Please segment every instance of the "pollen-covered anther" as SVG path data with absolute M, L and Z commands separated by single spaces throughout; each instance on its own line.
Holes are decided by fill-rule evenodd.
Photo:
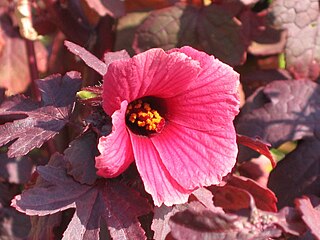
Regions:
M 163 117 L 159 114 L 157 110 L 153 109 L 152 108 L 149 103 L 143 102 L 142 100 L 138 100 L 129 104 L 126 111 L 126 117 L 129 122 L 133 124 L 133 126 L 135 125 L 140 128 L 144 128 L 148 132 L 161 132 L 164 126 L 165 121 Z

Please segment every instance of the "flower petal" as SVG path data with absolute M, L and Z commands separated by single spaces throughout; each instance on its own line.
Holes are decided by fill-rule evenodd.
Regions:
M 236 136 L 234 128 L 231 121 L 227 127 L 227 125 L 221 126 L 210 132 L 204 132 L 192 129 L 173 123 L 169 122 L 165 127 L 161 133 L 150 138 L 158 152 L 163 163 L 168 170 L 170 174 L 183 188 L 191 190 L 201 186 L 207 186 L 220 183 L 223 176 L 224 176 L 230 172 L 235 164 L 237 153 Z
M 112 133 L 107 136 L 100 137 L 99 141 L 98 148 L 101 154 L 95 158 L 96 162 L 97 174 L 103 177 L 115 177 L 122 173 L 134 160 L 131 143 L 126 127 L 125 118 L 125 113 L 128 103 L 125 101 L 121 103 L 121 109 L 115 111 L 112 117 L 112 125 L 113 123 Z
M 146 191 L 152 195 L 155 205 L 159 206 L 163 203 L 168 206 L 175 204 L 179 204 L 187 202 L 188 197 L 191 192 L 184 189 L 171 177 L 168 171 L 164 166 L 161 160 L 157 151 L 153 145 L 149 138 L 141 136 L 136 135 L 130 132 L 130 135 L 133 146 L 133 150 L 136 160 L 137 168 L 140 174 L 144 184 Z
M 176 95 L 185 90 L 189 85 L 197 76 L 200 70 L 199 62 L 192 59 L 183 53 L 175 52 L 169 54 L 160 49 L 152 49 L 137 55 L 130 59 L 116 61 L 109 65 L 108 71 L 104 77 L 103 90 L 103 107 L 107 114 L 111 115 L 119 106 L 122 101 L 126 99 L 129 103 L 132 101 L 145 96 L 153 96 L 163 98 L 171 97 Z
M 201 70 L 197 79 L 195 79 L 186 91 L 178 93 L 180 94 L 165 100 L 169 103 L 168 114 L 167 118 L 182 125 L 200 130 L 209 130 L 218 125 L 228 125 L 238 113 L 239 109 L 239 98 L 238 94 L 239 76 L 232 68 L 216 59 L 213 57 L 189 47 L 184 47 L 180 49 L 175 49 L 170 52 L 182 52 L 194 59 L 199 61 L 201 65 Z

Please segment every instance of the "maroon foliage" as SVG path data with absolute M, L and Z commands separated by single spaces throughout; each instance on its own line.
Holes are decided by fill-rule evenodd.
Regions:
M 213 195 L 211 191 L 206 188 L 200 188 L 196 190 L 191 194 L 198 200 L 196 201 L 198 201 L 204 205 L 204 206 L 212 211 L 222 211 L 222 209 L 218 207 L 215 206 L 213 202 Z
M 34 148 L 39 147 L 46 141 L 56 135 L 68 121 L 74 105 L 75 95 L 79 88 L 81 83 L 80 75 L 76 72 L 70 72 L 62 77 L 59 74 L 53 75 L 41 80 L 37 80 L 37 84 L 42 94 L 42 99 L 41 103 L 35 102 L 30 99 L 20 95 L 15 96 L 6 100 L 0 107 L 0 116 L 13 115 L 16 120 L 12 121 L 0 126 L 0 145 L 3 145 L 13 140 L 18 139 L 9 147 L 8 156 L 11 157 L 15 157 L 24 155 Z M 20 119 L 22 115 L 24 118 Z
M 6 207 L 0 207 L 0 219 L 1 229 L 0 238 L 3 239 L 11 239 L 20 240 L 27 239 L 28 234 L 30 229 L 30 222 L 29 217 L 16 211 L 12 208 Z
M 120 50 L 122 51 L 110 52 L 106 53 L 104 56 L 104 62 L 106 63 L 107 67 L 114 61 L 124 59 L 130 58 L 130 56 L 126 50 Z
M 169 224 L 171 228 L 171 234 L 176 239 L 186 239 L 184 240 L 193 239 L 265 239 L 269 237 L 279 237 L 281 234 L 281 230 L 274 224 L 279 220 L 275 217 L 272 218 L 268 213 L 258 211 L 253 205 L 251 211 L 241 215 L 219 213 L 210 211 L 198 203 L 192 203 L 187 210 L 180 212 L 171 217 Z M 270 221 L 266 221 L 266 219 L 273 219 Z
M 18 29 L 14 27 L 8 15 L 0 14 L 0 73 L 0 88 L 5 88 L 7 95 L 11 95 L 20 93 L 25 91 L 30 83 L 31 79 L 29 74 L 29 70 L 27 58 L 27 52 L 24 40 L 19 37 L 19 33 Z M 47 62 L 46 58 L 47 54 L 46 50 L 42 44 L 37 41 L 35 45 L 36 49 L 36 56 L 39 70 L 45 71 Z M 3 40 L 3 47 L 1 47 L 1 43 Z
M 15 197 L 12 204 L 17 210 L 31 216 L 35 215 L 40 216 L 51 214 L 70 208 L 76 208 L 74 215 L 64 234 L 64 239 L 70 239 L 71 236 L 77 239 L 98 239 L 101 219 L 105 220 L 108 226 L 111 236 L 117 239 L 144 239 L 145 236 L 137 217 L 146 214 L 151 210 L 146 200 L 140 197 L 135 191 L 116 181 L 98 181 L 93 185 L 84 185 L 77 182 L 67 174 L 66 167 L 67 163 L 62 155 L 55 154 L 47 166 L 38 167 L 38 171 L 40 176 L 35 186 Z
M 92 54 L 82 47 L 81 47 L 78 45 L 68 41 L 65 41 L 65 45 L 66 45 L 69 51 L 70 51 L 81 58 L 87 65 L 96 71 L 101 75 L 103 76 L 106 72 L 107 71 L 107 67 L 105 63 L 104 63 Z
M 251 197 L 253 197 L 258 208 L 265 211 L 277 212 L 276 204 L 277 200 L 273 192 L 268 189 L 261 186 L 251 179 L 247 179 L 243 177 L 233 176 L 231 175 L 229 179 L 227 180 L 227 184 L 223 186 L 213 186 L 210 188 L 214 193 L 214 202 L 216 206 L 220 206 L 225 210 L 238 210 L 244 208 L 248 208 L 250 203 Z
M 244 91 L 246 96 L 250 97 L 254 92 L 255 90 L 272 82 L 278 80 L 283 80 L 292 79 L 288 71 L 281 69 L 271 69 L 267 70 L 258 70 L 242 73 L 241 72 L 240 79 L 241 83 L 242 83 Z
M 167 235 L 170 231 L 170 228 L 168 224 L 171 216 L 178 212 L 186 209 L 186 206 L 182 205 L 178 205 L 173 207 L 168 207 L 164 205 L 160 206 L 162 207 L 155 207 L 154 212 L 154 216 L 151 228 L 154 232 L 154 234 L 153 238 L 159 240 L 165 240 Z
M 3 102 L 5 93 L 5 89 L 4 88 L 0 88 L 0 104 Z
M 60 1 L 44 0 L 45 7 L 42 11 L 42 15 L 43 15 L 66 35 L 68 39 L 79 44 L 84 45 L 88 43 L 92 32 L 92 30 L 89 23 L 85 17 L 83 12 L 80 6 L 79 7 L 80 1 L 68 1 L 68 4 L 64 5 L 65 4 L 58 2 Z
M 30 217 L 32 226 L 29 236 L 30 240 L 45 239 L 55 239 L 56 235 L 54 231 L 54 228 L 58 227 L 61 223 L 61 216 L 62 216 L 61 212 L 59 212 L 54 214 L 40 217 L 36 216 L 34 216 Z
M 79 46 L 78 45 L 68 41 L 65 41 L 65 45 L 66 45 L 69 51 L 78 56 L 91 68 L 93 69 L 101 75 L 104 76 L 107 71 L 108 67 L 112 62 L 116 60 L 125 59 L 130 57 L 126 51 L 124 50 L 116 52 L 109 52 L 104 55 L 104 62 L 100 60 L 92 54 L 85 49 Z
M 318 83 L 320 70 L 319 27 L 319 1 L 277 0 L 93 0 L 0 1 L 0 239 L 32 240 L 83 239 L 152 239 L 159 240 L 182 239 L 319 239 L 320 155 L 319 127 L 320 113 L 320 89 Z M 134 54 L 155 47 L 166 50 L 186 45 L 201 50 L 236 68 L 240 75 L 242 89 L 241 110 L 235 121 L 239 146 L 238 160 L 231 173 L 227 174 L 219 185 L 212 185 L 194 190 L 186 203 L 173 206 L 153 207 L 151 196 L 146 192 L 135 163 L 116 178 L 106 179 L 96 175 L 95 159 L 99 152 L 97 148 L 99 137 L 109 135 L 113 128 L 111 119 L 102 108 L 102 82 L 110 64 L 116 61 L 130 58 Z M 282 160 L 276 166 L 269 148 L 276 148 L 288 141 L 298 142 L 296 149 L 281 153 Z M 24 40 L 19 31 L 37 30 L 40 41 Z M 35 100 L 30 97 L 37 91 L 42 95 Z M 36 81 L 38 73 L 47 77 Z M 29 51 L 34 44 L 35 54 Z M 264 22 L 269 17 L 269 26 Z M 201 149 L 205 155 L 207 149 Z
M 310 81 L 292 81 L 276 81 L 257 91 L 249 101 L 248 105 L 244 107 L 242 114 L 237 125 L 238 132 L 250 136 L 258 136 L 265 141 L 270 142 L 274 148 L 287 141 L 306 139 L 299 143 L 297 148 L 291 153 L 285 157 L 271 173 L 268 186 L 276 193 L 279 201 L 278 206 L 281 208 L 288 204 L 292 206 L 294 198 L 306 193 L 319 194 L 318 165 L 318 158 L 317 149 L 319 149 L 319 143 L 317 138 L 312 138 L 318 134 L 319 102 L 320 93 L 318 84 Z M 247 159 L 252 155 L 242 150 L 239 155 L 243 159 Z
M 21 157 L 12 158 L 8 158 L 6 154 L 0 154 L 0 178 L 1 180 L 5 180 L 10 183 L 21 184 L 27 183 L 26 182 L 30 179 L 33 168 L 33 163 L 30 157 L 25 156 Z
M 313 136 L 317 129 L 319 115 L 320 89 L 316 83 L 306 80 L 296 81 L 288 80 L 286 81 L 275 81 L 269 84 L 264 88 L 257 90 L 248 101 L 243 110 L 236 126 L 238 133 L 252 137 L 258 137 L 262 140 L 271 144 L 272 147 L 276 147 L 285 142 Z M 239 159 L 249 159 L 247 152 L 239 152 Z
M 284 49 L 286 42 L 287 33 L 285 30 L 281 30 L 273 28 L 274 27 L 267 26 L 265 30 L 260 35 L 255 38 L 254 39 L 251 45 L 249 46 L 248 51 L 249 52 L 254 55 L 261 56 L 265 56 L 282 53 Z
M 285 157 L 270 174 L 268 186 L 274 191 L 277 196 L 279 201 L 278 206 L 283 207 L 287 205 L 292 205 L 295 198 L 305 194 L 314 194 L 320 197 L 320 181 L 319 168 L 320 160 L 318 150 L 320 146 L 320 142 L 317 140 L 302 140 L 298 145 L 296 149 Z
M 280 28 L 287 29 L 288 33 L 287 43 L 285 48 L 287 69 L 291 71 L 295 76 L 295 78 L 307 78 L 316 79 L 320 73 L 320 53 L 319 49 L 320 29 L 319 22 L 320 18 L 319 11 L 319 0 L 307 0 L 302 2 L 289 0 L 273 0 L 270 10 L 270 21 L 276 26 Z
M 295 203 L 300 212 L 301 212 L 303 220 L 311 231 L 315 238 L 319 240 L 320 238 L 320 224 L 319 226 L 320 218 L 320 210 L 319 212 L 320 206 L 320 202 L 319 198 L 313 198 L 314 202 L 312 204 L 309 198 L 304 196 L 303 198 L 297 199 L 296 199 Z
M 92 185 L 97 179 L 96 171 L 95 166 L 95 156 L 99 155 L 97 147 L 97 138 L 95 133 L 88 131 L 70 143 L 70 147 L 64 151 L 65 158 L 70 164 L 68 167 L 68 174 L 72 175 L 75 180 L 83 184 L 87 184 Z
M 117 18 L 123 16 L 125 13 L 125 9 L 124 2 L 120 0 L 86 0 L 86 2 L 90 8 L 91 8 L 95 11 L 101 16 L 105 16 L 107 14 L 113 17 Z
M 136 52 L 141 52 L 153 47 L 160 47 L 166 49 L 188 45 L 204 50 L 208 53 L 214 55 L 221 60 L 231 65 L 238 65 L 244 62 L 246 56 L 246 52 L 251 40 L 251 33 L 257 30 L 248 26 L 241 26 L 241 20 L 234 15 L 239 14 L 240 8 L 237 3 L 231 3 L 235 4 L 237 11 L 230 11 L 232 6 L 225 7 L 218 4 L 213 4 L 199 9 L 192 6 L 184 5 L 178 5 L 152 12 L 137 30 L 133 46 Z M 244 19 L 247 21 L 244 25 L 257 22 L 253 13 L 249 13 Z
M 265 155 L 270 161 L 273 167 L 275 167 L 276 164 L 274 159 L 268 147 L 269 145 L 263 142 L 258 139 L 254 139 L 249 137 L 238 134 L 237 137 L 237 143 L 248 147 L 256 151 L 261 154 Z

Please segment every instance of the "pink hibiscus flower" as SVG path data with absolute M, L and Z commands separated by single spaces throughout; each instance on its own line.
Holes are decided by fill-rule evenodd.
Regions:
M 112 116 L 113 129 L 111 134 L 100 138 L 98 146 L 101 155 L 96 158 L 96 166 L 99 175 L 108 178 L 118 176 L 135 160 L 137 168 L 143 181 L 146 191 L 152 195 L 155 205 L 159 206 L 163 203 L 167 205 L 177 204 L 186 202 L 190 193 L 200 187 L 219 183 L 224 175 L 229 173 L 235 164 L 237 152 L 236 135 L 232 121 L 239 110 L 239 101 L 237 89 L 239 82 L 239 76 L 233 69 L 213 57 L 189 47 L 184 47 L 166 52 L 161 49 L 152 49 L 128 59 L 113 61 L 104 77 L 103 90 L 103 107 L 106 113 Z

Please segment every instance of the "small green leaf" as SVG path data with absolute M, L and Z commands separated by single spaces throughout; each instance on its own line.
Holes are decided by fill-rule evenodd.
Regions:
M 285 54 L 283 53 L 282 52 L 279 56 L 279 68 L 281 69 L 285 69 L 286 67 Z
M 94 93 L 89 91 L 83 90 L 78 92 L 77 93 L 77 97 L 83 100 L 89 99 L 97 97 L 97 94 Z

